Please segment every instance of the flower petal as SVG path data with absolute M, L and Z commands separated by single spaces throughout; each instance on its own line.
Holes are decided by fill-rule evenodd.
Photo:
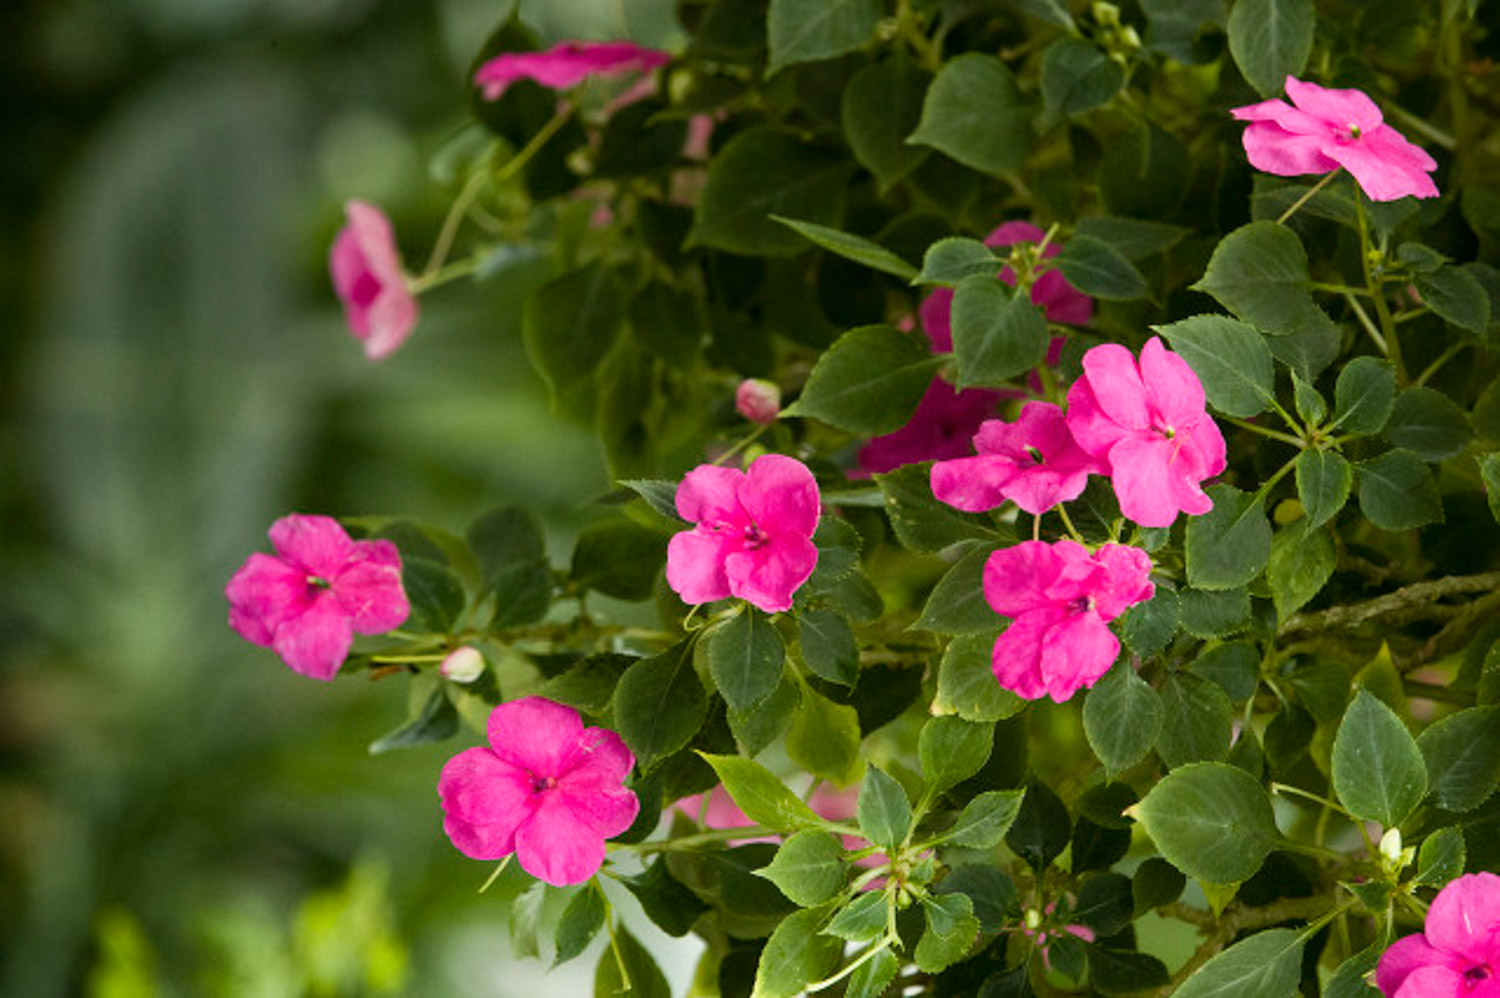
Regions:
M 304 612 L 281 621 L 275 630 L 272 647 L 294 671 L 321 680 L 332 680 L 347 657 L 353 636 L 349 620 L 329 590 L 319 592 Z
M 953 349 L 951 326 L 951 311 L 954 294 L 952 288 L 938 287 L 933 289 L 921 303 L 918 312 L 920 323 L 931 345 L 932 350 L 937 353 L 950 353 Z
M 576 786 L 566 779 L 553 792 L 561 795 L 577 820 L 605 839 L 622 834 L 631 827 L 640 810 L 639 802 L 635 794 L 618 783 L 609 787 Z
M 562 779 L 570 784 L 598 786 L 621 785 L 636 763 L 633 754 L 616 732 L 604 728 L 586 727 L 578 738 L 579 753 L 575 758 L 574 767 Z
M 1168 426 L 1175 428 L 1202 419 L 1205 412 L 1206 397 L 1201 381 L 1188 363 L 1179 355 L 1167 350 L 1159 337 L 1154 336 L 1143 346 L 1140 357 L 1140 375 L 1145 388 L 1148 408 L 1159 414 Z
M 352 562 L 332 580 L 332 590 L 343 612 L 349 617 L 354 631 L 361 634 L 379 634 L 399 627 L 410 614 L 410 605 L 403 589 L 399 568 L 366 560 Z
M 1171 526 L 1181 511 L 1200 513 L 1213 506 L 1206 496 L 1202 496 L 1203 508 L 1189 498 L 1192 509 L 1181 505 L 1182 492 L 1197 489 L 1173 469 L 1174 441 L 1152 436 L 1138 435 L 1123 439 L 1110 450 L 1111 477 L 1122 513 L 1140 526 L 1155 527 Z
M 1285 81 L 1286 93 L 1296 108 L 1340 130 L 1352 130 L 1351 126 L 1362 132 L 1369 132 L 1381 126 L 1383 118 L 1378 106 L 1362 91 L 1355 89 L 1332 89 L 1288 76 Z
M 1060 614 L 1049 609 L 1020 614 L 996 639 L 992 652 L 992 670 L 998 683 L 1004 688 L 1025 699 L 1033 700 L 1046 696 L 1046 688 L 1041 676 L 1040 661 L 1049 631 L 1058 621 Z
M 1091 687 L 1109 670 L 1119 653 L 1119 641 L 1093 611 L 1071 614 L 1052 628 L 1042 646 L 1039 662 L 1040 678 L 1049 696 L 1058 703 L 1066 702 L 1078 689 Z
M 1500 877 L 1490 873 L 1477 873 L 1457 877 L 1441 890 L 1430 906 L 1425 923 L 1425 937 L 1437 949 L 1460 956 L 1472 965 L 1484 964 L 1488 956 L 1488 945 L 1492 934 L 1500 929 Z
M 1105 343 L 1086 351 L 1082 362 L 1088 384 L 1099 407 L 1107 417 L 1125 429 L 1144 430 L 1150 428 L 1150 415 L 1147 408 L 1145 387 L 1135 358 L 1128 349 L 1118 344 Z
M 1038 243 L 1045 237 L 1045 232 L 1034 224 L 1024 220 L 1013 220 L 1001 224 L 984 239 L 984 244 L 992 248 L 1001 248 L 1019 243 Z
M 694 468 L 685 475 L 676 492 L 675 502 L 678 513 L 683 519 L 693 523 L 708 522 L 745 526 L 750 522 L 739 500 L 739 490 L 746 477 L 741 470 L 705 464 Z
M 980 512 L 993 509 L 1003 504 L 1007 497 L 1006 487 L 1016 476 L 1016 466 L 1013 458 L 983 454 L 979 456 L 934 462 L 930 472 L 930 487 L 936 499 L 957 509 L 969 512 Z
M 542 697 L 528 696 L 500 704 L 493 709 L 487 722 L 487 737 L 498 757 L 541 778 L 560 778 L 575 766 L 584 727 L 577 710 Z
M 1472 998 L 1466 979 L 1460 970 L 1448 966 L 1428 965 L 1414 969 L 1405 979 L 1401 987 L 1393 993 L 1392 998 Z
M 1047 320 L 1053 323 L 1065 325 L 1085 325 L 1091 321 L 1094 311 L 1094 304 L 1091 298 L 1075 289 L 1058 270 L 1047 270 L 1038 276 L 1032 286 L 1031 301 L 1043 309 Z M 1044 256 L 1051 255 L 1057 244 L 1049 244 L 1048 251 Z
M 565 797 L 552 792 L 546 795 L 529 819 L 520 826 L 515 836 L 515 851 L 520 865 L 529 873 L 554 886 L 565 886 L 585 882 L 599 870 L 605 855 L 604 839 L 578 818 Z
M 727 556 L 743 547 L 743 537 L 723 531 L 716 533 L 701 527 L 675 534 L 669 541 L 665 576 L 669 585 L 685 603 L 696 605 L 727 598 L 731 595 L 730 586 L 724 567 Z
M 781 612 L 790 609 L 794 592 L 809 578 L 816 565 L 818 554 L 817 548 L 809 538 L 793 534 L 776 534 L 759 547 L 732 552 L 725 560 L 724 567 L 731 594 L 747 601 L 768 613 Z
M 1431 157 L 1388 126 L 1383 126 L 1352 141 L 1330 143 L 1325 150 L 1328 156 L 1349 171 L 1372 201 L 1391 201 L 1410 195 L 1422 198 L 1435 197 L 1440 193 L 1428 173 L 1437 166 Z
M 810 538 L 816 529 L 820 511 L 820 498 L 817 483 L 811 471 L 801 461 L 779 454 L 765 454 L 751 463 L 739 492 L 741 505 L 760 528 L 768 534 L 788 533 Z
M 467 824 L 492 826 L 494 835 L 509 836 L 530 811 L 534 803 L 530 777 L 524 770 L 505 760 L 487 747 L 474 747 L 460 752 L 448 760 L 441 771 L 437 788 L 444 810 L 451 816 Z
M 1045 595 L 1045 588 L 1055 580 L 1062 568 L 1062 558 L 1052 545 L 1038 541 L 1027 541 L 991 553 L 986 562 L 983 575 L 983 586 L 986 599 L 998 614 L 1015 618 L 1030 611 L 1053 608 L 1055 602 Z
M 1448 957 L 1431 946 L 1422 933 L 1416 933 L 1397 940 L 1387 948 L 1381 956 L 1376 968 L 1376 983 L 1383 995 L 1394 996 L 1409 975 L 1420 967 L 1444 964 Z
M 985 389 L 956 390 L 939 376 L 934 378 L 907 424 L 893 433 L 873 438 L 859 451 L 858 458 L 861 468 L 869 473 L 883 473 L 908 464 L 931 460 L 958 459 L 970 455 L 972 439 L 986 419 L 993 417 L 998 403 L 1008 393 Z
M 284 619 L 301 614 L 310 606 L 309 587 L 306 571 L 264 553 L 253 553 L 230 580 L 226 587 L 226 596 L 230 604 L 229 623 L 246 640 L 264 647 L 271 647 L 275 629 Z
M 1106 583 L 1094 593 L 1095 611 L 1104 623 L 1113 620 L 1130 606 L 1150 599 L 1154 594 L 1154 585 L 1149 578 L 1152 567 L 1150 556 L 1143 550 L 1134 546 L 1109 543 L 1102 546 L 1094 553 L 1094 559 L 1105 568 L 1108 574 Z
M 330 581 L 354 552 L 354 543 L 339 523 L 333 518 L 320 515 L 291 514 L 277 520 L 269 529 L 269 536 L 277 552 L 286 563 L 305 569 L 310 574 Z
M 1324 153 L 1325 146 L 1333 142 L 1332 138 L 1322 131 L 1310 134 L 1289 131 L 1270 122 L 1252 122 L 1242 134 L 1242 144 L 1250 164 L 1258 170 L 1280 176 L 1292 176 L 1330 173 L 1339 165 Z

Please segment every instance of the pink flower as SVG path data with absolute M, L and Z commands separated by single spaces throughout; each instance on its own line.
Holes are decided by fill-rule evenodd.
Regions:
M 1400 938 L 1383 953 L 1376 970 L 1376 984 L 1387 998 L 1500 998 L 1500 876 L 1484 872 L 1460 876 L 1442 888 L 1428 910 L 1424 932 Z
M 769 613 L 790 609 L 793 593 L 810 577 L 819 555 L 811 539 L 821 510 L 819 492 L 813 474 L 796 459 L 769 453 L 756 459 L 746 471 L 703 464 L 686 474 L 676 493 L 676 508 L 681 517 L 697 526 L 678 533 L 669 541 L 666 580 L 686 603 L 699 604 L 735 596 Z
M 995 414 L 998 403 L 1007 396 L 1017 394 L 987 389 L 957 390 L 939 376 L 933 380 L 907 424 L 895 432 L 870 439 L 858 452 L 858 463 L 865 474 L 882 473 L 910 463 L 963 457 L 969 454 L 971 440 L 984 422 Z
M 1039 514 L 1061 502 L 1070 501 L 1082 493 L 1090 473 L 1105 474 L 1108 466 L 1079 448 L 1068 429 L 1062 409 L 1047 402 L 1027 402 L 1014 425 L 997 419 L 984 421 L 973 440 L 978 456 L 936 462 L 931 469 L 931 488 L 936 499 L 969 513 L 995 509 L 1008 498 L 1028 513 Z
M 494 860 L 515 853 L 522 869 L 555 887 L 585 882 L 599 870 L 605 855 L 605 840 L 625 832 L 635 820 L 640 802 L 623 784 L 635 760 L 616 732 L 584 726 L 577 710 L 540 697 L 530 696 L 498 705 L 489 716 L 487 736 L 491 746 L 466 749 L 446 762 L 437 785 L 445 815 L 444 830 L 456 848 L 473 859 Z
M 744 379 L 736 389 L 736 408 L 738 413 L 747 420 L 761 424 L 768 424 L 775 421 L 779 413 L 781 404 L 781 393 L 779 387 L 773 383 L 759 379 Z
M 1377 105 L 1361 90 L 1329 89 L 1288 76 L 1284 85 L 1292 105 L 1276 98 L 1232 110 L 1234 118 L 1251 122 L 1243 134 L 1243 145 L 1252 167 L 1280 176 L 1326 174 L 1340 167 L 1347 169 L 1372 201 L 1388 201 L 1410 195 L 1422 198 L 1436 197 L 1440 193 L 1429 175 L 1436 167 L 1434 159 L 1385 123 Z
M 1091 687 L 1109 668 L 1119 652 L 1119 641 L 1105 625 L 1134 604 L 1151 598 L 1155 589 L 1149 578 L 1152 563 L 1144 551 L 1133 547 L 1107 543 L 1091 555 L 1084 546 L 1069 539 L 1050 544 L 1032 540 L 992 553 L 986 563 L 983 584 L 986 598 L 993 610 L 1014 620 L 996 640 L 993 650 L 993 670 L 999 684 L 1026 700 L 1049 696 L 1058 703 L 1068 700 L 1078 689 Z
M 1062 923 L 1054 917 L 1057 904 L 1055 900 L 1048 903 L 1043 913 L 1039 913 L 1032 909 L 1028 910 L 1022 924 L 1022 930 L 1025 935 L 1032 939 L 1041 953 L 1044 965 L 1051 971 L 1050 954 L 1051 941 L 1060 938 L 1064 932 L 1085 942 L 1094 943 L 1097 934 L 1089 927 L 1078 923 Z
M 378 634 L 399 627 L 411 610 L 401 583 L 401 561 L 395 545 L 385 540 L 353 541 L 335 520 L 324 516 L 292 514 L 278 520 L 268 531 L 277 555 L 252 554 L 230 580 L 225 591 L 230 604 L 229 623 L 243 638 L 257 645 L 273 648 L 294 671 L 323 680 L 331 680 L 346 659 L 354 634 Z
M 338 233 L 330 252 L 330 270 L 334 288 L 344 307 L 348 324 L 355 338 L 363 342 L 366 355 L 371 360 L 380 361 L 401 346 L 417 323 L 418 307 L 407 285 L 391 224 L 381 209 L 360 201 L 351 201 L 346 204 L 347 225 Z
M 1200 483 L 1225 468 L 1225 443 L 1216 424 L 1205 412 L 1205 394 L 1197 376 L 1183 359 L 1165 348 L 1156 336 L 1143 347 L 1139 364 L 1125 347 L 1109 343 L 1090 349 L 1083 358 L 1084 375 L 1068 390 L 1067 427 L 1083 451 L 1106 461 L 1123 514 L 1143 527 L 1169 527 L 1180 511 L 1195 515 L 1209 512 L 1213 502 L 1201 491 Z
M 486 100 L 496 100 L 513 81 L 520 79 L 530 79 L 544 87 L 555 90 L 572 88 L 591 76 L 614 76 L 635 72 L 647 72 L 670 61 L 670 54 L 640 47 L 630 42 L 591 42 L 565 41 L 544 52 L 505 52 L 487 61 L 477 70 L 473 83 L 482 89 Z

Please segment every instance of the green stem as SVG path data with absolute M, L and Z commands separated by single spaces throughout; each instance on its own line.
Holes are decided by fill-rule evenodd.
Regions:
M 1365 288 L 1323 282 L 1311 281 L 1306 285 L 1312 290 L 1338 294 L 1369 296 L 1369 291 Z
M 1219 418 L 1231 424 L 1246 430 L 1260 434 L 1267 437 L 1288 443 L 1301 449 L 1306 447 L 1306 443 L 1301 438 L 1282 432 L 1266 428 L 1246 420 L 1227 416 L 1220 416 Z
M 483 894 L 488 890 L 504 871 L 514 857 L 514 852 L 503 857 L 493 872 L 479 889 L 478 893 Z
M 1288 207 L 1276 221 L 1277 225 L 1282 225 L 1305 204 L 1336 177 L 1342 170 L 1342 166 L 1325 175 L 1297 199 L 1292 205 Z
M 1371 253 L 1374 248 L 1370 238 L 1369 224 L 1363 197 L 1358 195 L 1355 200 L 1360 240 L 1361 262 L 1367 288 L 1370 293 L 1380 328 L 1387 346 L 1386 352 L 1394 367 L 1398 385 L 1406 385 L 1408 379 L 1400 347 L 1397 331 L 1383 293 L 1381 283 L 1372 270 Z
M 1326 808 L 1343 815 L 1353 821 L 1357 820 L 1340 805 L 1328 799 L 1291 785 L 1274 782 L 1269 786 L 1272 793 L 1288 794 L 1301 797 L 1319 804 Z
M 1080 543 L 1086 543 L 1083 537 L 1073 524 L 1067 513 L 1064 505 L 1059 502 L 1056 509 L 1067 531 L 1072 538 Z
M 1467 348 L 1468 342 L 1460 341 L 1451 345 L 1420 373 L 1413 382 L 1414 387 L 1423 385 L 1441 369 L 1447 362 Z
M 478 267 L 478 259 L 470 258 L 449 264 L 435 271 L 425 273 L 419 277 L 408 279 L 408 290 L 415 296 L 454 280 L 472 275 Z
M 610 947 L 615 959 L 621 982 L 621 993 L 629 994 L 633 991 L 623 954 L 619 946 L 613 918 L 607 918 L 606 922 L 610 943 Z
M 1345 299 L 1356 315 L 1361 325 L 1383 355 L 1389 355 L 1389 345 L 1355 298 L 1351 294 L 1345 293 Z
M 767 423 L 758 425 L 754 430 L 736 443 L 711 463 L 715 465 L 721 465 L 742 451 L 764 434 L 772 424 Z
M 1413 697 L 1461 706 L 1473 706 L 1475 702 L 1474 695 L 1455 690 L 1445 685 L 1430 683 L 1405 677 L 1403 677 L 1403 689 L 1408 697 Z
M 879 940 L 860 956 L 835 974 L 820 981 L 806 985 L 805 991 L 810 993 L 822 990 L 829 987 L 855 972 L 858 968 L 892 945 L 895 940 L 889 935 Z

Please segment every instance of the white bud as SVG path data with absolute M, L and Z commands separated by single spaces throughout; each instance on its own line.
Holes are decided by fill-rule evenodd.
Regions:
M 471 646 L 465 645 L 455 649 L 444 658 L 440 666 L 440 673 L 450 681 L 462 684 L 470 683 L 478 679 L 485 669 L 485 660 L 481 653 Z
M 1398 870 L 1402 860 L 1403 846 L 1402 837 L 1398 828 L 1392 827 L 1385 831 L 1380 841 L 1379 852 L 1388 865 Z

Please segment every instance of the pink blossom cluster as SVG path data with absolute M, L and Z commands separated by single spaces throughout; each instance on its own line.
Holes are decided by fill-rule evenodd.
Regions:
M 541 697 L 530 696 L 497 705 L 488 717 L 488 746 L 469 748 L 452 757 L 443 767 L 437 787 L 445 814 L 444 829 L 454 846 L 470 858 L 495 861 L 514 853 L 523 870 L 556 887 L 585 882 L 599 870 L 605 855 L 605 841 L 628 830 L 640 809 L 637 797 L 622 784 L 635 763 L 633 755 L 614 731 L 584 726 L 577 710 Z
M 1440 891 L 1428 909 L 1423 932 L 1400 938 L 1383 953 L 1376 969 L 1376 983 L 1385 998 L 1500 998 L 1500 876 L 1486 872 L 1459 876 Z

